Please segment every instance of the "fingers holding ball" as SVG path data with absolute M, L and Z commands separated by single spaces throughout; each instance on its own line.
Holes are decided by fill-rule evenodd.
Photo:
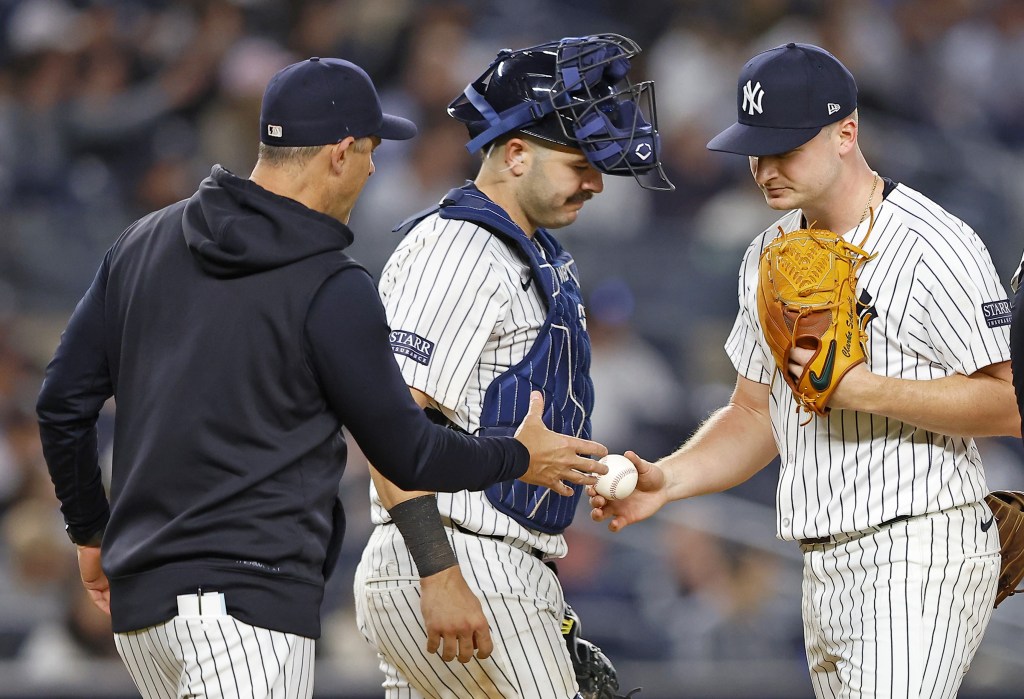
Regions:
M 609 500 L 623 499 L 629 496 L 633 491 L 637 483 L 638 475 L 636 467 L 627 457 L 617 454 L 609 454 L 599 461 L 608 467 L 608 473 L 599 476 L 594 488 L 598 494 Z

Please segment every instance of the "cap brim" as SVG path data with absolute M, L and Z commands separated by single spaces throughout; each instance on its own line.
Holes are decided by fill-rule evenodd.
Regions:
M 715 136 L 706 146 L 709 150 L 757 157 L 778 154 L 790 151 L 806 143 L 819 133 L 822 127 L 796 128 L 781 128 L 754 126 L 737 123 Z
M 374 135 L 382 139 L 391 140 L 406 140 L 414 137 L 418 131 L 416 125 L 411 121 L 407 119 L 384 113 L 382 126 L 377 131 Z

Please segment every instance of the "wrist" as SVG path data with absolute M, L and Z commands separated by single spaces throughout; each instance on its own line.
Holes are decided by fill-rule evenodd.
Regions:
M 865 363 L 860 363 L 852 368 L 841 378 L 832 397 L 829 407 L 834 408 L 875 413 L 879 412 L 880 405 L 879 401 L 886 391 L 882 385 L 886 378 L 875 374 L 870 371 Z
M 455 574 L 461 574 L 461 570 L 457 560 L 453 560 L 451 564 L 429 575 L 424 576 L 420 575 L 420 582 L 422 586 L 441 585 L 446 585 L 451 576 Z
M 388 509 L 392 521 L 398 528 L 413 559 L 421 579 L 429 577 L 457 565 L 458 561 L 447 537 L 437 508 L 435 495 L 429 494 L 409 499 Z
M 105 525 L 98 529 L 93 530 L 74 528 L 69 525 L 65 525 L 65 530 L 69 538 L 76 546 L 80 547 L 97 548 L 101 546 L 102 540 L 105 530 Z

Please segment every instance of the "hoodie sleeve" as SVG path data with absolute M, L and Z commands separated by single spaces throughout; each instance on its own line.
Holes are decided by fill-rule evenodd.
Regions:
M 331 277 L 321 288 L 313 302 L 305 325 L 312 364 L 322 384 L 329 404 L 376 469 L 402 489 L 450 492 L 482 489 L 494 483 L 517 478 L 526 472 L 530 456 L 524 445 L 510 437 L 472 437 L 432 423 L 411 396 L 392 354 L 384 310 L 370 276 L 362 269 L 348 268 Z
M 37 403 L 40 437 L 45 459 L 69 533 L 76 542 L 86 541 L 105 528 L 109 515 L 109 507 L 99 466 L 96 423 L 104 403 L 113 393 L 104 340 L 104 301 L 109 261 L 109 252 L 93 282 L 73 313 L 47 370 Z

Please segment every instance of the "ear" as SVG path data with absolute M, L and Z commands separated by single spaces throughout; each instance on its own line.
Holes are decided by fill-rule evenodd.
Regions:
M 526 141 L 520 138 L 511 138 L 506 142 L 504 150 L 504 164 L 506 170 L 513 170 L 519 166 L 526 164 L 530 153 L 530 148 Z
M 329 161 L 331 169 L 337 174 L 341 172 L 345 164 L 348 153 L 348 150 L 355 141 L 354 137 L 350 136 L 328 147 L 330 157 Z
M 859 129 L 857 120 L 849 116 L 836 126 L 836 132 L 839 142 L 839 151 L 841 155 L 845 155 L 850 152 L 856 147 Z

